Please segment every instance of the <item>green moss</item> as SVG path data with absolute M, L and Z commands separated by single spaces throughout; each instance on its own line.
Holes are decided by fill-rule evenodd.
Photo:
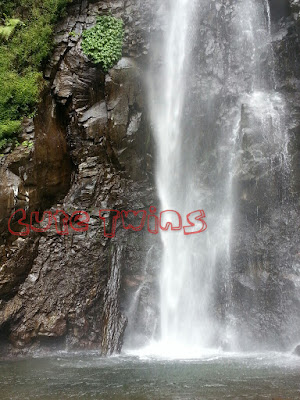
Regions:
M 124 26 L 123 21 L 111 16 L 102 16 L 98 18 L 95 26 L 83 32 L 83 36 L 82 47 L 84 54 L 88 56 L 94 63 L 100 63 L 104 71 L 106 71 L 118 62 L 118 61 L 122 56 L 122 51 L 124 36 Z
M 43 81 L 41 71 L 44 63 L 53 47 L 52 33 L 55 22 L 63 13 L 66 6 L 72 0 L 20 0 L 8 1 L 0 0 L 0 15 L 6 22 L 5 26 L 0 27 L 0 53 L 0 139 L 2 146 L 6 139 L 13 137 L 19 133 L 22 119 L 26 116 L 30 116 L 34 111 L 39 98 L 40 91 L 43 86 Z

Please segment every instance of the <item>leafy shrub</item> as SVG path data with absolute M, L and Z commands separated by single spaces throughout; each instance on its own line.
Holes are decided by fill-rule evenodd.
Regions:
M 18 132 L 20 129 L 21 125 L 21 121 L 16 120 L 16 121 L 10 120 L 2 121 L 2 122 L 0 126 L 0 136 L 5 137 L 9 137 L 13 135 L 13 133 Z
M 33 141 L 26 141 L 26 140 L 22 142 L 22 146 L 26 148 L 31 149 L 34 145 Z
M 0 26 L 0 39 L 7 41 L 11 37 L 15 30 L 17 26 L 21 24 L 21 20 L 15 18 L 5 19 L 5 24 L 4 26 Z
M 122 55 L 122 51 L 124 36 L 124 26 L 123 21 L 111 16 L 102 16 L 98 18 L 95 26 L 83 32 L 83 36 L 82 47 L 84 54 L 88 56 L 95 63 L 100 63 L 104 71 L 106 71 L 118 62 Z
M 32 114 L 38 101 L 40 90 L 43 85 L 41 70 L 44 63 L 53 47 L 52 35 L 55 22 L 63 13 L 66 6 L 71 0 L 0 0 L 0 16 L 5 19 L 6 25 L 0 27 L 0 36 L 3 40 L 0 44 L 0 150 L 9 139 L 19 133 L 22 119 Z
M 11 15 L 14 8 L 14 7 L 19 6 L 19 4 L 18 0 L 17 1 L 11 0 L 0 0 L 0 16 L 3 17 L 7 15 Z

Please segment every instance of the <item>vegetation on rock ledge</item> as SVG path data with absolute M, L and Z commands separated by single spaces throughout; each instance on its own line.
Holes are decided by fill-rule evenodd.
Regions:
M 2 22 L 0 28 L 0 149 L 8 139 L 14 136 L 19 132 L 23 118 L 30 115 L 34 110 L 39 97 L 39 93 L 43 83 L 41 71 L 42 66 L 53 46 L 52 35 L 54 24 L 62 14 L 66 5 L 73 0 L 0 0 L 0 15 Z
M 104 71 L 106 71 L 118 62 L 122 55 L 122 51 L 124 36 L 124 25 L 122 20 L 111 16 L 102 16 L 98 18 L 95 26 L 83 32 L 83 36 L 82 47 L 84 54 L 88 56 L 95 63 L 100 63 Z

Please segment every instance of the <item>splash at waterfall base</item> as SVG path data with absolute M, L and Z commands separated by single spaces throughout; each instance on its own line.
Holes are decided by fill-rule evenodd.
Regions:
M 116 234 L 117 221 L 121 218 L 122 226 L 125 230 L 131 230 L 135 232 L 139 232 L 143 229 L 147 218 L 147 228 L 149 233 L 157 235 L 159 230 L 166 231 L 180 231 L 183 229 L 184 235 L 193 235 L 201 233 L 207 229 L 207 225 L 204 219 L 206 216 L 203 210 L 194 211 L 186 215 L 186 220 L 188 225 L 183 226 L 181 214 L 174 210 L 167 210 L 160 212 L 159 217 L 156 215 L 156 207 L 150 207 L 148 218 L 146 210 L 131 211 L 124 211 L 103 209 L 99 211 L 99 219 L 103 222 L 104 234 L 105 238 L 114 238 Z M 38 211 L 31 212 L 30 217 L 30 223 L 26 223 L 26 211 L 23 209 L 19 209 L 12 214 L 8 222 L 8 229 L 11 234 L 15 236 L 25 237 L 29 235 L 31 231 L 39 233 L 45 233 L 50 229 L 53 221 L 55 225 L 56 233 L 61 236 L 68 235 L 70 230 L 76 232 L 87 232 L 89 228 L 90 215 L 85 211 L 75 211 L 70 215 L 61 209 L 54 212 L 49 211 L 45 211 L 40 219 Z M 19 228 L 17 231 L 12 229 L 12 222 L 14 219 Z M 22 218 L 16 218 L 17 213 L 22 213 Z M 138 223 L 134 223 L 134 218 L 138 218 Z M 37 227 L 36 224 L 45 225 Z

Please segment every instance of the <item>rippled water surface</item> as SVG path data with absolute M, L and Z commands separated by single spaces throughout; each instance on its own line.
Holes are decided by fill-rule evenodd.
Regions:
M 149 357 L 121 356 L 108 359 L 103 359 L 95 353 L 79 353 L 75 354 L 57 354 L 49 358 L 38 358 L 15 361 L 0 362 L 0 400 L 9 399 L 82 399 L 134 399 L 138 400 L 147 399 L 206 400 L 211 399 L 300 399 L 300 359 L 292 356 L 283 354 L 255 355 L 209 355 L 200 359 L 184 360 L 165 360 Z

